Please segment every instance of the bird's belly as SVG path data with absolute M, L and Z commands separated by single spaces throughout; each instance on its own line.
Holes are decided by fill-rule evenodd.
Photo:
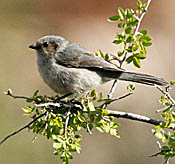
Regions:
M 39 69 L 39 71 L 45 83 L 52 89 L 57 93 L 60 95 L 64 95 L 69 93 L 73 93 L 75 97 L 83 94 L 90 90 L 90 89 L 94 88 L 103 83 L 103 81 L 101 77 L 94 71 L 91 71 L 87 69 L 75 68 L 68 68 L 57 64 L 53 64 L 48 67 L 47 68 L 43 66 L 44 67 L 38 67 Z

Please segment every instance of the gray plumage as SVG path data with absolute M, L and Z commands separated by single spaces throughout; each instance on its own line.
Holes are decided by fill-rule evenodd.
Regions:
M 126 72 L 123 70 L 118 68 L 112 64 L 106 61 L 102 57 L 95 56 L 84 48 L 77 44 L 68 41 L 61 37 L 57 36 L 46 36 L 37 40 L 36 44 L 28 47 L 37 50 L 37 62 L 39 71 L 43 79 L 48 85 L 51 88 L 57 93 L 61 95 L 64 95 L 68 93 L 73 93 L 75 97 L 83 94 L 93 88 L 95 88 L 100 85 L 111 80 L 116 79 L 135 82 L 144 84 L 149 85 L 159 85 L 164 86 L 168 84 L 164 79 L 160 78 L 150 75 L 139 73 L 130 72 Z

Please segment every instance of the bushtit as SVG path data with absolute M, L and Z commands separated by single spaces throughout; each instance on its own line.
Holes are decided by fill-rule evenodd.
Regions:
M 140 73 L 128 72 L 118 68 L 112 64 L 100 57 L 95 56 L 84 48 L 77 44 L 71 42 L 59 36 L 49 36 L 45 36 L 37 40 L 36 44 L 31 45 L 28 47 L 37 50 L 37 62 L 39 71 L 45 83 L 53 90 L 60 95 L 65 95 L 71 92 L 75 97 L 81 95 L 85 93 L 91 89 L 103 84 L 114 79 L 129 81 L 140 83 L 153 86 L 156 85 L 164 86 L 168 84 L 164 79 L 160 78 L 150 75 Z

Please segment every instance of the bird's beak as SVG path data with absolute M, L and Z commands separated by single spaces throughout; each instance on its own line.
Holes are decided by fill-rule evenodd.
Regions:
M 36 44 L 32 44 L 34 45 L 30 45 L 29 48 L 37 50 L 40 49 L 40 46 Z

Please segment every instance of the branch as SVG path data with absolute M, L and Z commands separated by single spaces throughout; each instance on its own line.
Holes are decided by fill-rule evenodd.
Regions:
M 115 79 L 110 90 L 110 91 L 108 95 L 108 99 L 111 99 L 112 98 L 112 94 L 113 94 L 117 85 L 117 80 Z
M 147 4 L 142 13 L 139 19 L 138 16 L 136 20 L 138 21 L 138 22 L 136 27 L 134 31 L 134 34 L 137 34 L 142 20 L 147 11 L 149 6 L 151 2 L 151 0 L 148 0 L 147 3 Z
M 161 87 L 156 85 L 156 88 L 161 92 L 171 101 L 173 107 L 174 105 L 175 107 L 175 101 L 170 95 L 168 91 L 164 91 Z M 169 86 L 168 85 L 168 87 L 169 87 Z
M 10 90 L 9 88 L 7 92 L 3 92 L 3 94 L 4 94 L 11 97 L 15 99 L 27 99 L 25 100 L 32 99 L 30 97 L 22 96 L 17 96 L 13 95 L 11 88 Z
M 143 122 L 157 126 L 157 125 L 161 125 L 159 124 L 161 123 L 165 124 L 166 122 L 161 120 L 157 120 L 153 118 L 151 118 L 144 116 L 132 113 L 123 112 L 110 110 L 107 110 L 109 114 L 109 116 L 113 116 L 117 118 L 124 118 L 137 121 Z
M 29 126 L 40 118 L 47 114 L 48 111 L 44 112 L 43 114 L 41 114 L 35 118 L 30 122 L 21 128 L 8 135 L 2 140 L 0 142 L 0 146 L 8 139 L 13 136 L 17 134 L 23 130 L 27 128 L 29 128 Z
M 102 107 L 105 105 L 108 105 L 115 101 L 117 101 L 127 97 L 133 94 L 133 92 L 128 92 L 130 93 L 126 93 L 126 94 L 114 99 L 112 99 L 103 103 L 103 104 L 99 106 L 97 106 L 101 108 Z
M 133 16 L 136 18 L 137 22 L 137 24 L 133 34 L 136 35 L 137 34 L 141 24 L 141 20 L 142 21 L 144 16 L 146 13 L 151 2 L 151 0 L 148 0 L 147 3 L 147 4 L 140 16 L 140 17 Z M 112 98 L 112 95 L 115 90 L 117 84 L 117 80 L 116 79 L 113 83 L 113 84 L 110 91 L 108 95 L 108 98 Z M 126 51 L 123 58 L 120 62 L 120 67 L 121 69 L 124 62 L 125 61 L 127 56 L 127 52 Z

